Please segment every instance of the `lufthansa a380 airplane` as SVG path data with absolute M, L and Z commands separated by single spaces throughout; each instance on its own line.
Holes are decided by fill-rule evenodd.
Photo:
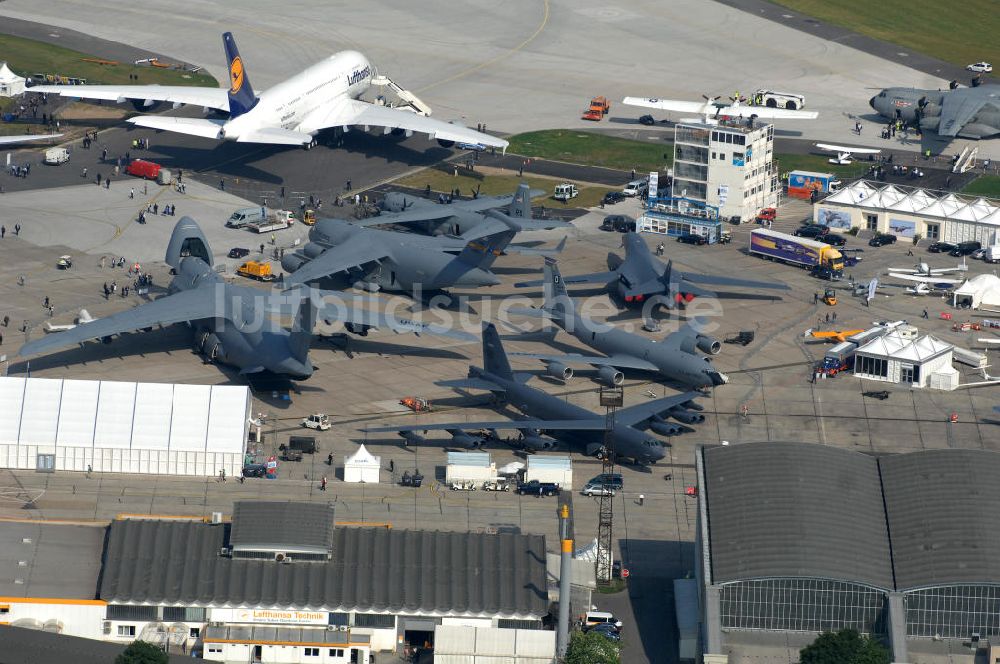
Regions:
M 127 85 L 34 86 L 32 91 L 77 98 L 132 102 L 138 110 L 151 109 L 158 103 L 172 103 L 175 108 L 186 104 L 197 105 L 227 113 L 229 118 L 190 118 L 152 115 L 130 118 L 129 122 L 140 126 L 221 140 L 255 143 L 312 146 L 317 133 L 325 129 L 340 127 L 347 131 L 351 126 L 382 127 L 386 132 L 425 133 L 445 147 L 460 143 L 506 148 L 509 142 L 462 126 L 429 118 L 429 109 L 405 91 L 400 91 L 418 112 L 401 107 L 393 108 L 359 100 L 372 86 L 389 84 L 388 79 L 378 78 L 374 66 L 358 51 L 341 51 L 256 96 L 232 34 L 228 32 L 223 35 L 230 77 L 230 88 L 206 88 L 189 86 Z

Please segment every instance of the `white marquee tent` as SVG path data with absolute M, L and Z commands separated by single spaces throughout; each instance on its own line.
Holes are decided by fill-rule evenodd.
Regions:
M 354 454 L 345 457 L 344 476 L 344 482 L 361 483 L 378 483 L 380 480 L 381 458 L 373 455 L 362 444 Z
M 983 306 L 990 307 L 1000 307 L 1000 278 L 992 274 L 980 274 L 968 280 L 953 292 L 953 306 L 977 309 Z
M 248 434 L 251 399 L 248 387 L 144 383 L 4 377 L 0 379 L 0 467 L 15 469 L 61 470 L 107 472 L 211 476 L 223 471 L 234 477 L 241 473 Z
M 25 78 L 17 75 L 8 68 L 6 61 L 0 64 L 0 97 L 10 97 L 22 94 L 25 90 Z

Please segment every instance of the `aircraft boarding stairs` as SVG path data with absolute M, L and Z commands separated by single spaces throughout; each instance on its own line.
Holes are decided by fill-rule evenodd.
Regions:
M 386 87 L 394 93 L 402 103 L 396 108 L 408 108 L 416 113 L 426 116 L 431 116 L 431 108 L 423 102 L 413 93 L 402 88 L 385 75 L 379 74 L 372 77 L 371 85 L 385 88 Z M 384 98 L 382 100 L 384 104 Z
M 955 162 L 952 168 L 952 173 L 964 173 L 974 168 L 978 154 L 978 146 L 971 146 L 967 145 L 963 149 L 961 153 Z

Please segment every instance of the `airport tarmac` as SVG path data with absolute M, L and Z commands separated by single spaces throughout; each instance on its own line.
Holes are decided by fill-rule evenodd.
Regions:
M 434 386 L 434 381 L 465 376 L 469 363 L 480 364 L 480 346 L 376 331 L 365 338 L 351 337 L 346 345 L 319 338 L 310 354 L 319 371 L 287 400 L 256 393 L 253 412 L 265 415 L 263 455 L 273 454 L 288 435 L 302 432 L 298 422 L 313 411 L 331 413 L 336 426 L 318 435 L 320 451 L 301 462 L 280 463 L 278 480 L 221 481 L 197 478 L 0 471 L 0 517 L 107 519 L 119 513 L 198 514 L 231 510 L 233 501 L 246 498 L 307 499 L 334 503 L 339 521 L 462 530 L 515 527 L 556 538 L 555 501 L 500 493 L 450 491 L 442 484 L 448 438 L 432 434 L 425 444 L 406 447 L 394 435 L 366 436 L 359 429 L 373 425 L 496 418 L 482 395 L 465 395 Z M 667 256 L 684 269 L 740 274 L 753 279 L 778 278 L 795 288 L 781 299 L 719 299 L 724 315 L 716 336 L 751 328 L 757 339 L 747 348 L 728 344 L 713 361 L 732 381 L 701 401 L 707 421 L 673 440 L 667 459 L 650 468 L 623 467 L 627 488 L 615 502 L 617 552 L 635 580 L 627 594 L 598 600 L 625 617 L 628 662 L 671 662 L 672 609 L 669 604 L 669 579 L 694 572 L 695 501 L 685 490 L 695 485 L 694 450 L 697 445 L 775 440 L 806 441 L 879 454 L 951 446 L 1000 450 L 1000 426 L 991 419 L 997 388 L 972 389 L 948 393 L 909 389 L 843 376 L 811 385 L 809 366 L 826 348 L 804 344 L 801 334 L 832 309 L 813 304 L 812 293 L 825 287 L 801 270 L 744 255 L 750 226 L 735 227 L 731 246 L 694 247 L 666 241 Z M 73 206 L 118 197 L 105 208 L 110 215 L 126 213 L 127 193 L 114 183 L 110 192 L 91 185 L 47 190 L 46 213 L 37 230 L 26 223 L 21 236 L 0 240 L 0 300 L 13 320 L 0 348 L 10 361 L 23 336 L 15 328 L 28 318 L 33 336 L 48 317 L 40 305 L 45 294 L 54 299 L 56 323 L 69 322 L 82 305 L 97 317 L 141 302 L 135 295 L 104 300 L 101 283 L 113 279 L 126 280 L 123 269 L 100 268 L 100 253 L 83 254 L 68 272 L 55 269 L 57 257 L 74 251 L 53 240 L 82 238 Z M 182 325 L 33 359 L 29 371 L 37 377 L 213 383 L 241 380 L 233 371 L 206 363 L 192 351 L 191 335 Z M 945 340 L 967 347 L 977 333 L 956 333 L 936 313 L 952 310 L 936 298 L 879 297 L 869 309 L 843 291 L 837 308 L 839 327 L 868 327 L 873 320 L 907 319 Z M 600 270 L 608 253 L 619 251 L 620 235 L 597 230 L 604 213 L 637 214 L 638 202 L 630 201 L 579 217 L 560 262 L 564 275 Z M 467 295 L 477 312 L 492 317 L 502 296 L 528 296 L 537 304 L 538 292 L 510 287 L 538 268 L 538 260 L 506 255 L 497 262 L 504 284 Z M 253 234 L 221 228 L 221 213 L 238 201 L 210 187 L 190 186 L 183 206 L 217 216 L 206 228 L 217 255 Z M 382 484 L 376 486 L 343 484 L 336 470 L 361 441 L 383 460 Z M 907 257 L 904 245 L 865 250 L 863 264 L 851 270 L 859 280 L 924 257 L 935 266 L 949 266 L 953 259 L 931 256 Z M 122 253 L 159 250 L 174 219 L 154 218 L 144 227 L 129 228 L 110 243 Z M 533 384 L 599 413 L 595 384 L 582 375 L 564 384 L 538 377 Z M 598 289 L 576 291 L 594 316 L 605 316 L 640 333 L 637 312 L 617 310 Z M 574 501 L 577 539 L 582 547 L 596 536 L 597 501 L 577 495 Z M 625 390 L 626 406 L 674 391 L 632 376 Z M 809 205 L 793 200 L 783 207 L 775 228 L 790 230 L 809 214 Z M 573 452 L 576 488 L 601 471 L 600 463 Z M 397 403 L 404 395 L 430 398 L 435 412 L 417 415 Z M 418 491 L 397 485 L 402 472 L 418 468 L 428 479 Z M 161 258 L 144 264 L 160 287 L 170 279 Z M 13 207 L 41 195 L 31 191 L 4 194 L 0 204 Z M 518 458 L 504 445 L 490 449 L 498 466 Z M 890 389 L 891 399 L 877 402 L 861 395 L 872 389 Z M 536 343 L 508 342 L 508 351 L 538 350 Z M 545 231 L 530 239 L 554 240 L 560 232 Z M 970 260 L 971 272 L 989 272 L 989 266 Z M 517 370 L 538 370 L 532 361 L 517 361 Z M 11 374 L 23 374 L 30 367 L 12 361 Z M 19 271 L 29 275 L 24 287 L 16 284 Z M 465 323 L 476 330 L 479 317 L 471 315 Z M 322 477 L 330 478 L 328 491 L 319 490 Z M 660 336 L 670 331 L 670 321 L 663 320 Z M 748 403 L 749 417 L 740 416 L 740 405 Z M 963 369 L 963 383 L 978 378 Z M 91 220 L 95 235 L 106 226 Z M 919 319 L 925 306 L 932 318 Z M 646 236 L 652 246 L 661 238 Z
M 390 0 L 331 9 L 326 3 L 304 2 L 281 8 L 260 0 L 245 3 L 237 21 L 227 21 L 228 6 L 218 0 L 207 0 L 177 12 L 151 14 L 150 10 L 124 0 L 110 0 L 97 6 L 57 0 L 39 5 L 28 0 L 9 0 L 0 7 L 0 15 L 41 22 L 37 38 L 47 38 L 55 25 L 202 65 L 220 80 L 226 80 L 220 33 L 234 29 L 253 84 L 261 90 L 341 49 L 355 49 L 365 53 L 379 70 L 429 104 L 438 117 L 507 133 L 546 128 L 589 126 L 578 117 L 591 96 L 600 94 L 616 100 L 628 95 L 698 100 L 704 94 L 748 93 L 760 86 L 796 91 L 806 96 L 808 108 L 821 112 L 819 120 L 779 123 L 786 135 L 851 145 L 878 144 L 877 119 L 867 104 L 872 89 L 899 85 L 934 88 L 946 86 L 947 81 L 870 54 L 719 3 L 694 0 L 626 6 L 587 1 L 554 0 L 495 3 L 479 0 L 460 5 L 424 6 L 417 18 L 406 3 Z M 635 119 L 645 111 L 613 104 L 610 118 Z M 981 157 L 1000 157 L 997 140 L 980 144 Z M 857 118 L 869 127 L 860 137 L 852 131 Z

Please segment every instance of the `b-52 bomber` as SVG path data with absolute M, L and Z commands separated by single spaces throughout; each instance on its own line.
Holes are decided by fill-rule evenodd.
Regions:
M 331 277 L 344 276 L 350 284 L 363 284 L 371 289 L 409 293 L 441 291 L 453 287 L 473 288 L 500 284 L 500 279 L 489 270 L 495 260 L 506 251 L 535 255 L 549 255 L 560 252 L 565 243 L 565 238 L 555 249 L 547 250 L 509 245 L 518 230 L 516 223 L 502 223 L 501 227 L 485 234 L 474 227 L 461 236 L 428 236 L 371 228 L 338 219 L 322 219 L 310 230 L 308 243 L 300 250 L 282 257 L 282 267 L 291 274 L 284 279 L 287 285 L 303 284 Z
M 417 229 L 429 235 L 445 235 L 460 236 L 473 230 L 484 235 L 509 228 L 518 231 L 546 230 L 573 227 L 569 222 L 551 219 L 536 219 L 532 217 L 531 198 L 545 193 L 540 190 L 531 190 L 528 185 L 522 183 L 513 195 L 493 196 L 482 196 L 469 200 L 433 203 L 425 199 L 398 192 L 389 192 L 380 203 L 381 213 L 377 216 L 353 223 L 360 226 L 398 224 Z M 501 208 L 508 208 L 506 213 Z
M 704 422 L 704 416 L 697 412 L 703 408 L 694 401 L 701 393 L 693 391 L 645 402 L 616 411 L 614 428 L 608 433 L 605 415 L 592 412 L 563 399 L 527 385 L 531 374 L 514 374 L 494 324 L 485 324 L 483 331 L 483 368 L 470 367 L 467 379 L 439 381 L 435 384 L 454 388 L 486 390 L 496 396 L 499 403 L 507 403 L 529 417 L 519 420 L 483 421 L 381 427 L 366 429 L 366 433 L 397 432 L 408 442 L 422 442 L 419 431 L 442 430 L 450 432 L 455 442 L 466 447 L 480 447 L 483 440 L 465 430 L 517 429 L 522 433 L 521 444 L 527 449 L 550 449 L 553 443 L 545 434 L 582 450 L 588 455 L 602 457 L 608 452 L 604 440 L 607 433 L 616 456 L 634 460 L 638 464 L 654 463 L 665 456 L 664 443 L 643 430 L 648 429 L 665 436 L 674 435 L 691 430 L 686 426 L 666 421 L 671 417 L 687 424 Z
M 562 277 L 563 284 L 596 283 L 614 284 L 618 295 L 627 304 L 640 304 L 653 297 L 659 305 L 669 309 L 690 301 L 695 297 L 714 297 L 715 293 L 702 288 L 696 284 L 702 284 L 760 289 L 778 289 L 789 290 L 788 286 L 779 282 L 756 281 L 724 276 L 693 273 L 674 269 L 669 259 L 665 264 L 653 256 L 644 240 L 638 233 L 630 232 L 622 236 L 626 254 L 624 261 L 614 253 L 608 253 L 608 264 L 610 271 Z M 516 283 L 517 288 L 536 287 L 545 283 L 545 279 Z
M 337 293 L 331 302 L 322 302 L 316 293 L 297 293 L 275 300 L 264 290 L 226 283 L 213 268 L 213 254 L 205 237 L 195 220 L 184 216 L 174 227 L 164 260 L 177 272 L 165 296 L 122 312 L 90 321 L 66 331 L 54 333 L 27 343 L 18 351 L 21 356 L 41 354 L 87 341 L 178 323 L 188 323 L 195 331 L 196 346 L 208 359 L 236 367 L 244 374 L 269 373 L 294 380 L 307 380 L 314 371 L 308 353 L 317 316 L 344 322 L 349 331 L 365 332 L 371 327 L 386 327 L 398 332 L 422 332 L 474 339 L 471 335 L 408 320 L 400 320 L 363 308 L 366 300 Z M 295 323 L 290 331 L 268 317 L 269 311 L 282 311 L 289 300 L 295 300 Z
M 625 379 L 619 368 L 654 372 L 670 381 L 695 389 L 722 385 L 728 381 L 727 377 L 713 367 L 709 358 L 698 354 L 698 350 L 713 355 L 720 353 L 721 343 L 712 337 L 699 333 L 689 325 L 658 342 L 579 315 L 567 292 L 555 261 L 547 258 L 545 268 L 544 306 L 540 309 L 512 308 L 510 314 L 540 317 L 550 321 L 586 345 L 607 355 L 586 356 L 579 354 L 558 355 L 550 354 L 516 353 L 511 355 L 542 360 L 546 365 L 546 373 L 566 381 L 573 376 L 573 370 L 567 365 L 580 364 L 598 366 L 598 380 L 611 385 L 620 385 Z M 554 338 L 556 329 L 549 327 L 549 339 Z

